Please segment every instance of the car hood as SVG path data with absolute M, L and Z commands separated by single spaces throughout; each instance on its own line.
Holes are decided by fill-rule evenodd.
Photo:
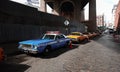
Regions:
M 77 38 L 81 36 L 73 35 L 68 35 L 67 38 Z
M 37 40 L 32 40 L 22 41 L 18 43 L 21 44 L 25 44 L 32 45 L 36 45 L 49 42 L 54 40 L 46 39 L 35 39 Z

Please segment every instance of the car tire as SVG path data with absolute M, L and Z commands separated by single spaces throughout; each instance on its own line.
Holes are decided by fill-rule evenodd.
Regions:
M 68 41 L 70 42 L 67 42 L 65 47 L 67 48 L 71 47 L 72 41 Z
M 85 43 L 89 42 L 88 41 L 87 37 L 83 42 Z
M 47 46 L 44 51 L 43 54 L 45 55 L 49 55 L 50 51 L 51 51 L 51 47 L 49 46 Z
M 78 43 L 81 43 L 81 40 L 79 38 Z

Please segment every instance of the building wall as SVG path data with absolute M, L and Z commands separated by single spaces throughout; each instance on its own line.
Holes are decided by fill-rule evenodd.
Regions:
M 119 0 L 115 13 L 115 23 L 114 21 L 115 29 L 117 29 L 120 25 L 120 21 L 119 23 L 120 19 L 120 2 Z
M 104 15 L 99 15 L 98 17 L 97 15 L 97 19 L 96 22 L 97 20 L 97 25 L 98 27 L 103 26 L 104 26 Z
M 59 31 L 65 34 L 66 32 L 66 26 L 64 25 L 64 21 L 67 20 L 63 17 L 58 16 L 45 13 L 41 12 L 34 8 L 26 6 L 16 3 L 4 0 L 0 2 L 0 43 L 6 42 L 17 41 L 25 40 L 30 39 L 34 39 L 42 37 L 45 32 L 48 31 Z M 68 27 L 69 28 L 69 32 L 73 31 L 77 31 L 84 32 L 85 30 L 84 25 L 79 23 L 79 22 L 74 21 L 70 21 L 70 23 Z

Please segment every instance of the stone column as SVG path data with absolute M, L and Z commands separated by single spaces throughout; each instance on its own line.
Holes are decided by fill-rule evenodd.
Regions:
M 97 28 L 96 23 L 96 0 L 89 0 L 89 18 L 88 31 L 94 32 L 94 30 L 95 32 Z
M 84 15 L 84 9 L 82 9 L 81 12 L 81 21 L 84 21 L 85 20 Z
M 46 9 L 46 4 L 45 0 L 40 0 L 40 11 L 44 12 L 48 11 Z

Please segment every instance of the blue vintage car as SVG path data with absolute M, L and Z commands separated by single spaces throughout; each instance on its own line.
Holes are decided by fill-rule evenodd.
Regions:
M 69 46 L 71 44 L 71 40 L 68 38 L 66 38 L 66 36 L 64 34 L 51 32 L 52 33 L 48 33 L 44 34 L 43 38 L 41 39 L 30 40 L 24 41 L 19 42 L 19 47 L 18 47 L 21 51 L 29 53 L 37 54 L 38 53 L 49 53 L 51 50 L 59 48 L 65 46 Z

